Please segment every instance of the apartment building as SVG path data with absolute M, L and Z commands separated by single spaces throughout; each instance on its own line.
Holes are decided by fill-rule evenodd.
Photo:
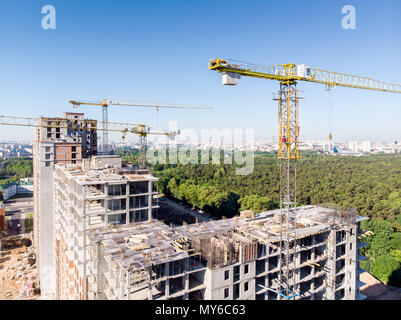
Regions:
M 279 248 L 279 225 L 277 221 L 278 210 L 261 213 L 254 218 L 247 219 L 238 217 L 205 223 L 170 227 L 157 220 L 116 226 L 103 226 L 89 231 L 87 262 L 85 277 L 89 280 L 83 295 L 89 299 L 178 300 L 187 299 L 210 300 L 278 300 L 287 298 L 280 292 L 279 271 L 286 264 Z M 293 276 L 290 280 L 291 291 L 295 293 L 294 300 L 352 300 L 365 298 L 358 290 L 364 284 L 358 280 L 361 272 L 359 262 L 364 259 L 358 251 L 365 245 L 359 243 L 360 223 L 365 218 L 350 214 L 346 214 L 330 209 L 313 206 L 299 207 L 294 215 L 292 223 L 296 224 L 296 237 L 292 241 L 296 254 L 290 264 Z
M 82 166 L 76 165 L 56 165 L 54 177 L 54 212 L 55 234 L 55 279 L 56 283 L 55 298 L 60 299 L 84 299 L 84 293 L 88 291 L 89 285 L 86 275 L 89 258 L 85 249 L 89 243 L 88 232 L 93 229 L 105 226 L 126 225 L 153 220 L 152 211 L 158 208 L 157 201 L 154 197 L 157 193 L 154 188 L 154 182 L 158 180 L 146 170 L 139 170 L 122 163 L 120 156 L 96 156 L 89 159 L 84 159 Z
M 39 276 L 41 286 L 42 294 L 51 296 L 55 290 L 55 277 L 54 268 L 55 264 L 54 229 L 54 166 L 57 164 L 80 164 L 82 160 L 97 154 L 97 148 L 96 144 L 97 138 L 97 120 L 85 120 L 83 113 L 64 113 L 62 118 L 52 118 L 42 117 L 40 121 L 41 126 L 36 129 L 33 147 L 34 209 L 34 244 L 38 258 Z

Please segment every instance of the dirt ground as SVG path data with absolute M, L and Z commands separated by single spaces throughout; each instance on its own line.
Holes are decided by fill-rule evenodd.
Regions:
M 362 287 L 360 289 L 361 293 L 367 296 L 366 300 L 401 300 L 401 289 L 388 286 L 384 284 L 380 281 L 367 272 L 365 272 L 360 275 L 360 281 L 367 283 Z
M 35 288 L 36 276 L 37 278 L 35 255 L 32 247 L 21 247 L 19 248 L 15 248 L 3 251 L 0 257 L 0 300 L 35 299 L 39 297 L 39 291 Z

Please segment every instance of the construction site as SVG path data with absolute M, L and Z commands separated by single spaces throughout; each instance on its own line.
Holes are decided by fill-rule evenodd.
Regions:
M 248 219 L 244 213 L 241 217 L 174 227 L 170 227 L 156 220 L 125 225 L 96 227 L 88 231 L 89 248 L 87 270 L 88 284 L 86 294 L 88 299 L 165 300 L 172 299 L 225 300 L 241 299 L 275 300 L 282 299 L 277 290 L 280 286 L 280 268 L 290 268 L 291 291 L 300 293 L 294 298 L 303 300 L 342 299 L 363 299 L 358 288 L 364 284 L 359 281 L 360 270 L 358 264 L 363 258 L 359 253 L 359 249 L 362 245 L 358 243 L 359 222 L 365 219 L 352 213 L 340 213 L 335 210 L 313 206 L 300 207 L 291 219 L 291 224 L 296 225 L 296 238 L 291 244 L 295 253 L 295 259 L 286 265 L 285 256 L 279 252 L 281 214 L 279 210 L 264 212 Z
M 107 122 L 107 106 L 120 103 L 109 100 L 101 103 L 86 102 L 103 107 L 103 121 L 99 125 L 98 121 L 84 118 L 84 114 L 68 112 L 61 118 L 43 118 L 1 117 L 2 124 L 34 126 L 36 130 L 34 149 L 34 225 L 33 240 L 37 261 L 37 282 L 41 292 L 41 299 L 82 300 L 261 300 L 353 300 L 366 298 L 359 290 L 365 284 L 358 279 L 362 271 L 358 263 L 364 259 L 359 250 L 365 245 L 359 242 L 361 231 L 360 222 L 366 219 L 353 212 L 318 206 L 296 206 L 296 165 L 299 155 L 298 95 L 294 80 L 283 81 L 282 77 L 299 80 L 290 70 L 295 66 L 286 66 L 268 74 L 258 74 L 241 65 L 231 65 L 222 59 L 211 60 L 209 68 L 223 73 L 223 84 L 230 85 L 237 84 L 239 77 L 235 73 L 281 80 L 279 95 L 275 99 L 279 104 L 279 132 L 282 137 L 278 142 L 280 165 L 280 209 L 264 212 L 244 211 L 234 218 L 217 220 L 201 219 L 190 215 L 192 224 L 184 222 L 180 225 L 157 220 L 158 194 L 154 185 L 158 180 L 147 168 L 146 155 L 146 137 L 150 134 L 174 137 L 180 132 L 151 132 L 145 125 Z M 120 132 L 124 138 L 127 133 L 137 134 L 140 140 L 138 163 L 123 162 L 120 156 L 108 153 L 108 131 Z M 97 153 L 97 133 L 103 130 L 101 154 Z M 81 105 L 85 102 L 70 101 L 74 105 Z
M 96 134 L 96 121 L 84 119 L 82 114 L 67 113 L 64 118 L 42 118 L 37 134 L 34 162 L 35 182 L 35 220 L 33 238 L 37 256 L 38 278 L 42 299 L 94 299 L 161 300 L 183 299 L 212 300 L 221 299 L 236 300 L 254 299 L 259 300 L 306 299 L 362 299 L 359 262 L 364 258 L 358 253 L 362 245 L 358 240 L 362 218 L 354 213 L 314 206 L 292 208 L 288 211 L 278 210 L 259 213 L 245 211 L 235 218 L 197 222 L 178 226 L 157 220 L 158 196 L 154 184 L 157 180 L 149 171 L 131 163 L 123 162 L 119 155 L 97 155 L 97 148 L 91 142 Z M 84 147 L 83 139 L 89 147 Z M 62 132 L 61 128 L 70 128 Z
M 3 16 L 2 85 L 5 89 L 0 120 L 0 299 L 29 300 L 222 300 L 233 306 L 243 304 L 239 300 L 266 300 L 271 301 L 399 299 L 401 294 L 401 193 L 400 174 L 401 142 L 399 97 L 400 45 L 399 37 L 401 4 L 396 1 L 315 1 L 311 4 L 298 1 L 233 1 L 217 5 L 207 1 L 94 1 L 83 4 L 79 1 L 55 1 L 51 4 L 4 0 L 2 4 Z M 217 303 L 195 303 L 210 306 L 214 313 Z M 175 315 L 161 312 L 150 317 Z
M 319 206 L 297 206 L 297 161 L 299 157 L 299 122 L 298 105 L 300 97 L 297 87 L 297 80 L 325 84 L 328 89 L 338 86 L 397 93 L 401 91 L 399 86 L 361 77 L 314 69 L 304 65 L 287 64 L 270 67 L 231 63 L 222 59 L 209 60 L 209 69 L 222 73 L 222 85 L 236 85 L 242 76 L 280 81 L 280 89 L 274 100 L 278 102 L 278 157 L 280 161 L 280 209 L 263 212 L 243 211 L 233 218 L 216 220 L 204 218 L 200 220 L 190 212 L 187 220 L 196 223 L 179 222 L 180 215 L 172 213 L 165 217 L 167 222 L 156 220 L 159 196 L 154 185 L 158 180 L 147 168 L 146 154 L 148 134 L 161 135 L 173 138 L 181 132 L 152 131 L 145 124 L 113 123 L 108 121 L 108 107 L 114 105 L 178 108 L 196 108 L 200 107 L 139 104 L 133 101 L 103 100 L 97 102 L 69 101 L 73 106 L 89 105 L 102 107 L 103 117 L 101 122 L 85 118 L 83 113 L 65 112 L 62 118 L 47 118 L 1 117 L 0 124 L 32 126 L 36 128 L 33 165 L 34 169 L 34 223 L 33 242 L 37 258 L 38 280 L 42 299 L 103 300 L 336 300 L 359 300 L 367 297 L 359 291 L 365 284 L 360 281 L 360 262 L 365 259 L 359 252 L 365 245 L 358 240 L 362 232 L 360 222 L 367 219 L 351 211 Z M 108 132 L 119 132 L 123 136 L 132 133 L 139 137 L 138 163 L 124 162 L 120 156 L 109 154 Z M 103 131 L 101 153 L 97 150 L 97 132 Z

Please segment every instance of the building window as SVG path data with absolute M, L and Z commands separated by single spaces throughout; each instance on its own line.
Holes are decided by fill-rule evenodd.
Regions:
M 245 265 L 244 273 L 247 274 L 249 271 L 249 265 L 247 265 L 249 264 Z
M 224 279 L 227 280 L 229 279 L 229 270 L 226 270 L 224 274 Z
M 50 148 L 51 147 L 45 147 L 45 152 L 48 153 L 51 151 Z
M 73 146 L 72 148 L 72 152 L 76 152 L 76 146 Z
M 240 278 L 240 266 L 235 266 L 234 269 L 234 277 L 233 281 L 235 282 L 239 280 Z
M 45 157 L 46 160 L 50 160 L 50 154 L 46 154 Z
M 50 162 L 46 161 L 45 164 L 46 167 L 50 167 Z
M 245 282 L 244 285 L 244 291 L 248 291 L 249 287 L 248 282 Z
M 224 298 L 228 298 L 229 296 L 229 288 L 225 288 L 224 291 Z

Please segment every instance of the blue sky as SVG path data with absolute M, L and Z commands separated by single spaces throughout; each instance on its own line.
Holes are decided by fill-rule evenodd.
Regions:
M 212 111 L 161 110 L 159 114 L 159 128 L 167 128 L 169 120 L 177 120 L 180 128 L 254 128 L 258 139 L 268 139 L 277 134 L 277 106 L 271 95 L 278 90 L 278 82 L 248 78 L 241 79 L 239 86 L 223 87 L 220 74 L 208 70 L 208 60 L 215 57 L 230 58 L 266 65 L 272 65 L 292 62 L 333 71 L 369 76 L 375 79 L 401 84 L 401 2 L 397 0 L 322 1 L 317 0 L 293 1 L 193 1 L 169 0 L 157 1 L 1 0 L 0 5 L 0 85 L 1 91 L 0 114 L 37 117 L 41 115 L 58 116 L 64 111 L 72 111 L 67 99 L 88 99 L 112 98 L 212 106 Z M 332 94 L 332 117 L 329 121 L 329 94 L 321 84 L 299 83 L 298 87 L 306 98 L 300 102 L 301 135 L 308 139 L 327 138 L 331 125 L 335 139 L 350 140 L 380 139 L 401 140 L 401 95 L 336 87 Z M 136 108 L 110 107 L 109 120 L 156 125 L 156 111 Z M 32 129 L 0 127 L 0 140 L 32 139 Z M 57 29 L 45 31 L 41 27 L 43 5 L 53 5 L 57 11 Z M 356 30 L 343 30 L 341 8 L 348 3 L 356 7 Z M 82 107 L 88 117 L 100 119 L 101 109 L 93 107 Z

